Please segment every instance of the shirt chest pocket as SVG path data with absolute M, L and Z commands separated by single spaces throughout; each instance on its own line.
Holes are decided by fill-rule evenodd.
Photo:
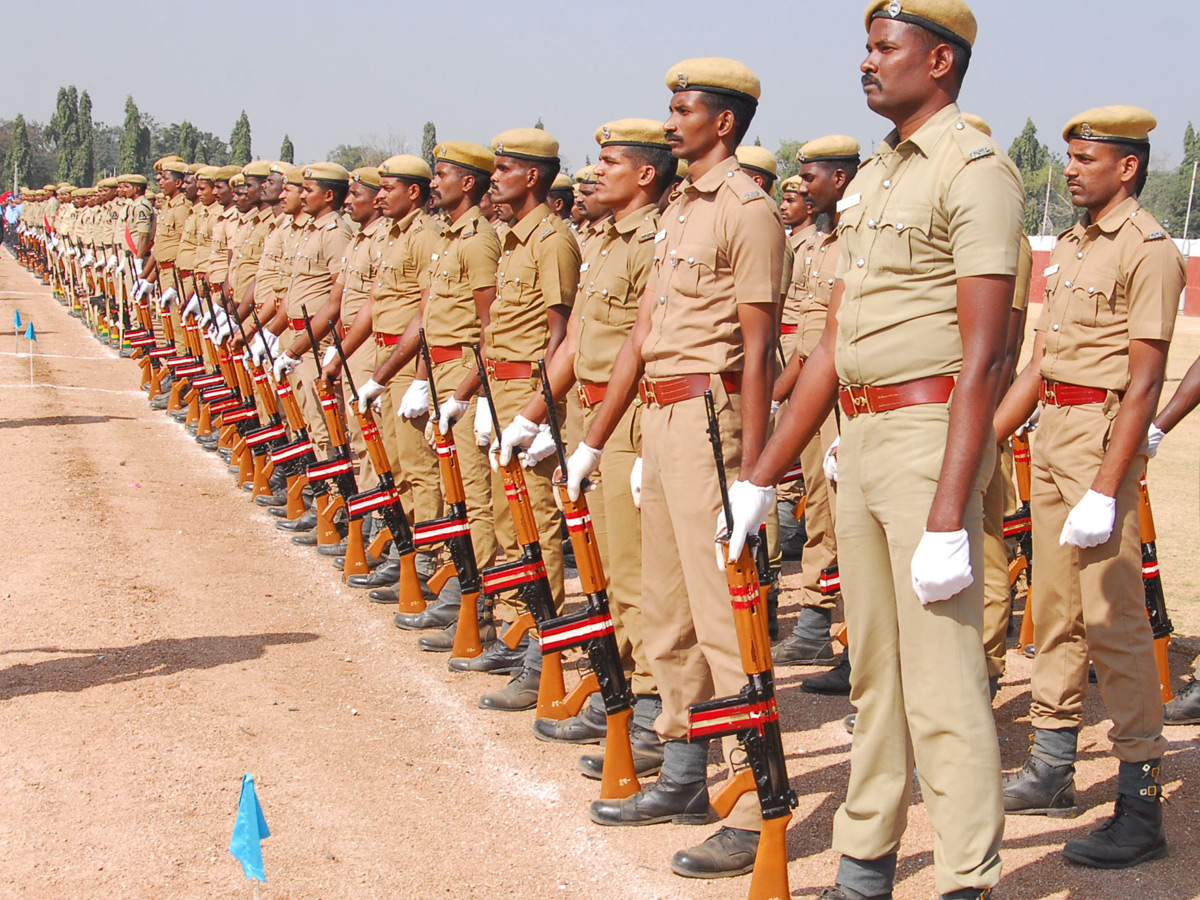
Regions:
M 1092 272 L 1080 272 L 1071 287 L 1071 302 L 1075 308 L 1077 317 L 1083 325 L 1093 327 L 1107 327 L 1115 324 L 1125 316 L 1125 311 L 1119 307 L 1117 300 L 1117 280 L 1115 272 L 1108 270 L 1100 270 Z
M 627 278 L 622 276 L 608 277 L 596 285 L 589 295 L 589 313 L 598 322 L 619 328 L 630 327 L 637 318 L 638 303 L 640 298 L 633 296 L 632 286 Z
M 899 274 L 930 271 L 938 261 L 944 259 L 944 254 L 938 254 L 932 240 L 933 206 L 921 204 L 895 203 L 888 206 L 873 225 L 868 219 L 867 226 L 877 231 L 871 254 L 872 267 L 879 271 Z
M 667 254 L 664 265 L 668 266 L 671 290 L 683 296 L 693 298 L 701 298 L 713 287 L 717 265 L 717 249 L 712 246 L 684 242 Z
M 534 293 L 538 288 L 538 271 L 536 266 L 517 261 L 510 263 L 504 272 L 502 296 L 505 301 L 512 302 L 518 302 Z

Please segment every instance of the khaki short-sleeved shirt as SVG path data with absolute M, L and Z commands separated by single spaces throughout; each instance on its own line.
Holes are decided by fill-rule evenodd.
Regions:
M 307 306 L 310 316 L 324 303 L 331 291 L 334 277 L 338 274 L 350 237 L 349 226 L 339 213 L 330 210 L 317 219 L 310 219 L 303 228 L 292 264 L 293 268 L 286 295 L 286 309 L 289 318 L 296 319 L 303 317 L 303 307 Z
M 487 353 L 490 359 L 501 361 L 535 361 L 545 355 L 550 335 L 546 312 L 556 306 L 573 306 L 578 285 L 581 256 L 579 244 L 569 226 L 543 202 L 504 233 L 496 278 L 497 298 L 493 304 L 486 334 Z
M 264 239 L 262 251 L 255 274 L 255 291 L 256 303 L 261 304 L 273 299 L 287 285 L 281 281 L 284 230 L 291 220 L 290 216 L 281 212 L 276 216 L 270 231 Z
M 659 212 L 656 205 L 648 205 L 615 222 L 611 218 L 588 240 L 580 270 L 580 282 L 573 314 L 579 318 L 578 344 L 574 364 L 575 377 L 582 383 L 607 383 L 617 356 L 637 318 L 639 305 L 654 265 L 654 239 L 659 229 Z
M 126 229 L 136 245 L 136 238 L 152 238 L 157 226 L 157 215 L 154 208 L 149 199 L 142 195 L 132 199 L 127 213 Z M 143 246 L 149 246 L 151 241 L 147 241 Z
M 229 271 L 230 245 L 239 215 L 236 207 L 231 205 L 218 213 L 214 222 L 211 241 L 208 278 L 212 284 L 223 284 L 228 278 Z
M 266 239 L 276 222 L 276 213 L 269 207 L 247 212 L 235 236 L 236 245 L 233 249 L 230 263 L 233 274 L 235 298 L 240 301 L 244 296 L 256 274 Z
M 429 286 L 430 268 L 433 253 L 439 239 L 441 227 L 439 222 L 420 210 L 414 210 L 400 220 L 391 223 L 382 240 L 382 255 L 378 264 L 372 295 L 373 330 L 377 333 L 393 335 L 402 334 L 410 321 L 419 314 L 422 290 Z
M 203 274 L 207 274 L 209 267 L 209 262 L 212 251 L 212 235 L 218 217 L 223 211 L 219 203 L 215 202 L 202 208 L 197 230 L 197 246 L 194 270 Z
M 1020 252 L 1012 306 L 1013 310 L 1022 311 L 1027 310 L 1031 286 L 1032 267 L 1033 259 L 1032 250 L 1028 236 L 1021 234 Z
M 301 211 L 301 213 L 287 221 L 281 226 L 282 236 L 282 246 L 279 275 L 280 283 L 279 291 L 282 293 L 290 282 L 294 267 L 297 251 L 305 230 L 313 218 L 308 213 Z
M 429 346 L 453 346 L 472 345 L 480 340 L 481 326 L 473 292 L 495 286 L 500 249 L 500 243 L 494 228 L 482 215 L 478 207 L 473 207 L 454 222 L 444 225 L 431 257 L 428 299 L 424 309 L 423 324 Z
M 189 271 L 194 270 L 198 240 L 199 220 L 203 213 L 203 206 L 197 202 L 190 205 L 189 212 L 181 230 L 179 250 L 176 259 L 176 264 L 182 269 Z
M 110 243 L 119 255 L 123 257 L 125 245 L 125 230 L 131 202 L 128 198 L 116 197 L 112 202 L 111 231 Z
M 1178 302 L 1187 278 L 1183 258 L 1165 230 L 1134 198 L 1128 198 L 1095 224 L 1078 223 L 1060 236 L 1045 273 L 1047 281 L 1043 311 L 1036 328 L 1045 335 L 1045 353 L 1040 370 L 1044 379 L 1120 392 L 1129 387 L 1129 345 L 1131 340 L 1171 341 Z
M 343 286 L 341 305 L 341 320 L 348 329 L 353 323 L 355 318 L 369 297 L 382 256 L 382 252 L 391 221 L 383 216 L 378 216 L 355 234 L 347 247 L 337 279 Z
M 179 192 L 166 203 L 157 219 L 153 247 L 155 259 L 162 263 L 175 264 L 178 255 L 184 224 L 190 211 L 190 205 L 183 193 Z
M 865 161 L 840 202 L 838 232 L 842 250 L 839 275 L 845 282 L 834 361 L 842 384 L 886 385 L 938 375 L 957 375 L 962 366 L 962 346 L 957 317 L 957 279 L 985 275 L 1016 276 L 1024 205 L 1024 189 L 1017 169 L 993 139 L 965 123 L 956 104 L 948 104 L 902 143 L 894 130 L 880 146 L 876 155 Z
M 744 349 L 737 310 L 739 304 L 777 304 L 783 277 L 786 237 L 776 203 L 729 157 L 695 181 L 686 178 L 662 216 L 661 229 L 655 237 L 654 268 L 650 278 L 651 328 L 642 348 L 646 375 L 651 378 L 741 371 L 744 364 Z
M 825 327 L 829 305 L 838 270 L 840 251 L 837 231 L 828 234 L 814 230 L 797 250 L 795 272 L 791 289 L 794 293 L 799 339 L 798 345 L 802 360 L 806 359 L 814 350 Z M 788 316 L 785 310 L 784 322 Z M 792 291 L 788 299 L 792 301 Z

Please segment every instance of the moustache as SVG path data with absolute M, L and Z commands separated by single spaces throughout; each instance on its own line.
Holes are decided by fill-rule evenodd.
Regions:
M 870 75 L 863 75 L 861 79 L 862 86 L 865 88 L 869 85 L 873 85 L 877 87 L 881 88 L 882 86 L 878 79 Z

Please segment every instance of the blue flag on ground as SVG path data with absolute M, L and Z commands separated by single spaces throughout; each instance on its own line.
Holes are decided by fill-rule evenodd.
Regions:
M 265 882 L 265 874 L 260 841 L 270 835 L 266 822 L 256 795 L 253 776 L 247 772 L 243 778 L 236 820 L 228 852 L 241 862 L 245 876 L 248 880 L 255 879 Z
M 14 309 L 14 328 L 19 330 L 22 325 L 22 321 L 20 316 L 19 309 Z
M 27 325 L 24 337 L 30 341 L 36 342 L 37 339 L 32 320 Z

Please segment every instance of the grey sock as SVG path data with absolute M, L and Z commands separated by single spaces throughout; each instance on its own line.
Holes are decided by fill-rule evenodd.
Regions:
M 892 890 L 896 872 L 897 858 L 894 853 L 872 860 L 862 860 L 845 855 L 841 857 L 836 884 L 853 890 L 866 897 L 879 897 L 889 894 Z
M 830 637 L 832 610 L 815 607 L 803 607 L 792 634 L 799 638 L 814 641 L 828 641 Z
M 543 658 L 539 641 L 531 637 L 525 651 L 524 666 L 525 669 L 541 673 L 543 664 Z
M 1073 765 L 1076 759 L 1078 734 L 1079 728 L 1063 729 L 1035 729 L 1033 746 L 1031 750 L 1032 755 L 1053 766 Z
M 636 695 L 632 718 L 633 723 L 650 731 L 654 731 L 654 724 L 662 709 L 662 702 L 661 697 L 654 695 Z
M 677 783 L 692 784 L 707 780 L 708 741 L 704 740 L 693 742 L 673 740 L 664 743 L 664 761 L 661 773 Z

